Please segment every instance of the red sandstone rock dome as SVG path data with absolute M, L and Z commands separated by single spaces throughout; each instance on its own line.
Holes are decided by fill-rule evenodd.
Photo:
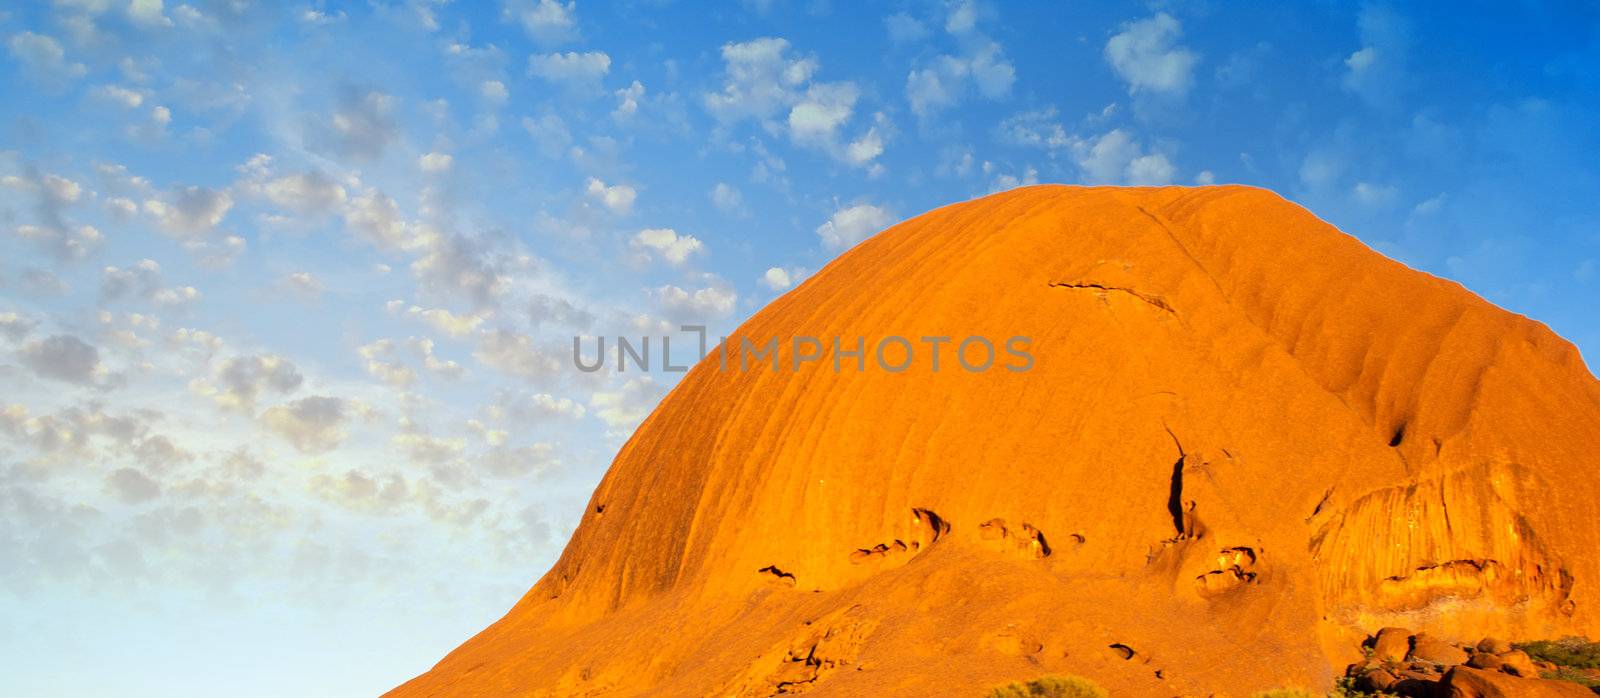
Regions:
M 1393 624 L 1456 640 L 1600 635 L 1600 471 L 1600 388 L 1574 348 L 1540 324 L 1492 306 L 1455 284 L 1400 266 L 1271 192 L 1244 187 L 1090 188 L 1037 185 L 943 208 L 899 224 L 859 245 L 751 318 L 737 333 L 747 337 L 1028 336 L 1034 363 L 1029 371 L 839 371 L 822 361 L 798 371 L 719 371 L 713 358 L 692 370 L 622 448 L 560 560 L 510 612 L 394 695 L 761 695 L 793 690 L 828 695 L 977 695 L 993 684 L 1051 673 L 1078 673 L 1128 696 L 1329 685 L 1365 634 Z

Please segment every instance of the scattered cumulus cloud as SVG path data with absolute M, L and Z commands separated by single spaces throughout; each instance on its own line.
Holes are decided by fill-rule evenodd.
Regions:
M 779 292 L 785 291 L 791 288 L 806 277 L 809 272 L 803 268 L 793 267 L 771 267 L 762 275 L 758 281 L 761 285 L 771 290 Z
M 7 45 L 13 58 L 22 66 L 26 76 L 39 82 L 52 83 L 74 80 L 83 77 L 88 71 L 83 64 L 69 60 L 60 42 L 53 37 L 24 30 L 8 38 Z
M 745 121 L 757 121 L 767 131 L 786 134 L 797 144 L 825 152 L 836 159 L 855 166 L 868 167 L 883 150 L 887 117 L 879 116 L 863 131 L 850 129 L 862 90 L 852 81 L 827 82 L 815 80 L 821 66 L 815 57 L 794 54 L 787 39 L 764 37 L 749 41 L 724 44 L 721 51 L 724 67 L 722 89 L 702 94 L 702 104 L 719 122 L 730 126 Z
M 900 12 L 885 17 L 885 27 L 891 41 L 895 43 L 912 43 L 928 38 L 931 34 L 925 23 L 905 12 Z
M 577 14 L 575 1 L 563 2 L 556 0 L 503 0 L 502 5 L 502 16 L 519 24 L 535 41 L 545 44 L 559 44 L 574 40 L 577 35 Z
M 70 383 L 87 385 L 95 383 L 105 373 L 98 348 L 73 335 L 58 334 L 29 342 L 22 347 L 18 353 L 19 362 L 39 377 Z
M 1177 170 L 1165 153 L 1148 151 L 1130 132 L 1122 129 L 1114 129 L 1097 137 L 1077 140 L 1072 143 L 1071 149 L 1086 184 L 1164 185 L 1172 183 Z
M 711 190 L 708 195 L 714 206 L 719 210 L 725 213 L 734 214 L 743 210 L 743 197 L 738 188 L 725 182 L 718 182 Z
M 585 188 L 585 195 L 592 200 L 599 203 L 612 212 L 621 215 L 625 215 L 631 212 L 637 193 L 633 187 L 621 184 L 609 185 L 598 179 L 592 177 L 587 180 Z
M 1180 22 L 1169 14 L 1162 12 L 1150 18 L 1129 23 L 1109 39 L 1104 50 L 1105 57 L 1116 73 L 1126 84 L 1130 95 L 1149 93 L 1181 96 L 1189 90 L 1199 54 L 1177 43 L 1183 31 Z
M 303 398 L 266 409 L 259 418 L 264 426 L 299 451 L 306 454 L 320 454 L 336 448 L 348 438 L 347 427 L 351 420 L 364 410 L 362 405 L 342 398 L 318 395 Z
M 728 283 L 708 273 L 702 279 L 708 284 L 703 288 L 687 290 L 671 283 L 654 290 L 655 298 L 663 310 L 676 319 L 688 321 L 704 321 L 728 316 L 734 310 L 738 295 Z
M 194 379 L 190 384 L 191 391 L 212 398 L 219 407 L 253 414 L 258 400 L 269 395 L 286 395 L 298 389 L 305 380 L 291 360 L 275 354 L 257 354 L 232 357 L 218 365 L 211 377 Z
M 211 233 L 221 222 L 233 206 L 233 197 L 226 191 L 197 186 L 175 188 L 159 197 L 147 199 L 142 203 L 142 209 L 162 231 L 176 237 L 202 236 Z
M 939 56 L 908 73 L 905 86 L 906 98 L 917 117 L 927 118 L 956 105 L 973 90 L 987 100 L 1000 100 L 1008 97 L 1016 78 L 1016 71 L 998 43 L 986 40 L 964 53 Z
M 615 91 L 614 94 L 617 99 L 617 105 L 612 114 L 613 118 L 619 121 L 625 121 L 633 117 L 638 111 L 641 102 L 644 98 L 646 90 L 643 84 L 635 79 L 629 86 Z
M 1362 45 L 1344 59 L 1343 88 L 1376 106 L 1388 106 L 1396 100 L 1403 85 L 1411 40 L 1409 24 L 1404 18 L 1385 4 L 1368 3 L 1363 5 L 1358 15 L 1358 27 Z
M 640 230 L 632 239 L 630 243 L 635 250 L 644 253 L 646 258 L 658 258 L 673 266 L 682 266 L 691 256 L 703 253 L 704 246 L 699 239 L 689 235 L 680 235 L 674 230 L 667 227 Z
M 612 60 L 605 52 L 592 51 L 583 53 L 571 52 L 534 55 L 529 58 L 528 72 L 532 76 L 537 77 L 549 82 L 576 89 L 595 89 L 610 70 Z
M 336 152 L 357 161 L 377 160 L 398 136 L 398 128 L 392 115 L 398 101 L 394 96 L 378 91 L 361 92 L 347 89 L 341 96 L 340 102 L 326 124 L 326 128 L 318 131 L 316 135 L 327 141 Z
M 449 171 L 453 166 L 454 158 L 450 154 L 438 152 L 430 152 L 419 157 L 419 168 L 423 171 L 429 173 L 440 173 Z
M 836 210 L 816 231 L 825 249 L 833 251 L 842 250 L 852 246 L 869 236 L 887 227 L 894 222 L 894 218 L 887 209 L 869 204 L 858 204 Z

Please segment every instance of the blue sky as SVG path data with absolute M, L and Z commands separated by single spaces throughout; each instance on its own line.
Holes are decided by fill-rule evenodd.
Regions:
M 1163 184 L 1245 183 L 1272 188 L 1389 255 L 1543 322 L 1599 359 L 1600 209 L 1600 9 L 1593 3 L 1270 3 L 743 2 L 708 9 L 677 2 L 374 2 L 357 4 L 65 0 L 0 9 L 0 628 L 0 671 L 11 695 L 372 695 L 412 676 L 504 611 L 553 562 L 611 456 L 677 374 L 581 374 L 569 364 L 572 336 L 657 334 L 693 321 L 723 332 L 866 235 L 936 206 L 1028 183 Z

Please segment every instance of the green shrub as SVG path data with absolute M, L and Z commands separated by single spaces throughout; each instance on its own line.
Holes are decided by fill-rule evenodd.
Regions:
M 1542 672 L 1542 678 L 1572 682 L 1600 692 L 1600 679 L 1576 669 L 1562 667 L 1552 672 Z
M 1580 669 L 1600 669 L 1600 642 L 1590 642 L 1584 637 L 1567 637 L 1559 640 L 1544 640 L 1515 644 L 1514 647 L 1522 650 L 1534 659 L 1546 661 L 1565 667 Z
M 1047 676 L 1027 682 L 1017 682 L 995 688 L 991 692 L 988 698 L 1108 698 L 1108 692 L 1090 680 L 1075 676 Z

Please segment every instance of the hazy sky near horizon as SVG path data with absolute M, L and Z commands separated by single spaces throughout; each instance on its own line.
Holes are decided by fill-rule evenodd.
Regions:
M 751 1 L 705 8 L 671 0 L 303 3 L 56 0 L 0 8 L 0 543 L 0 694 L 26 696 L 150 695 L 343 696 L 376 694 L 419 672 L 509 608 L 556 558 L 611 457 L 678 374 L 580 374 L 569 363 L 573 335 L 658 335 L 690 320 L 724 332 L 865 236 L 929 208 L 1025 184 L 1248 184 L 1272 188 L 1387 254 L 1548 324 L 1598 365 L 1600 341 L 1600 7 L 1593 2 L 1433 3 L 1073 3 Z

